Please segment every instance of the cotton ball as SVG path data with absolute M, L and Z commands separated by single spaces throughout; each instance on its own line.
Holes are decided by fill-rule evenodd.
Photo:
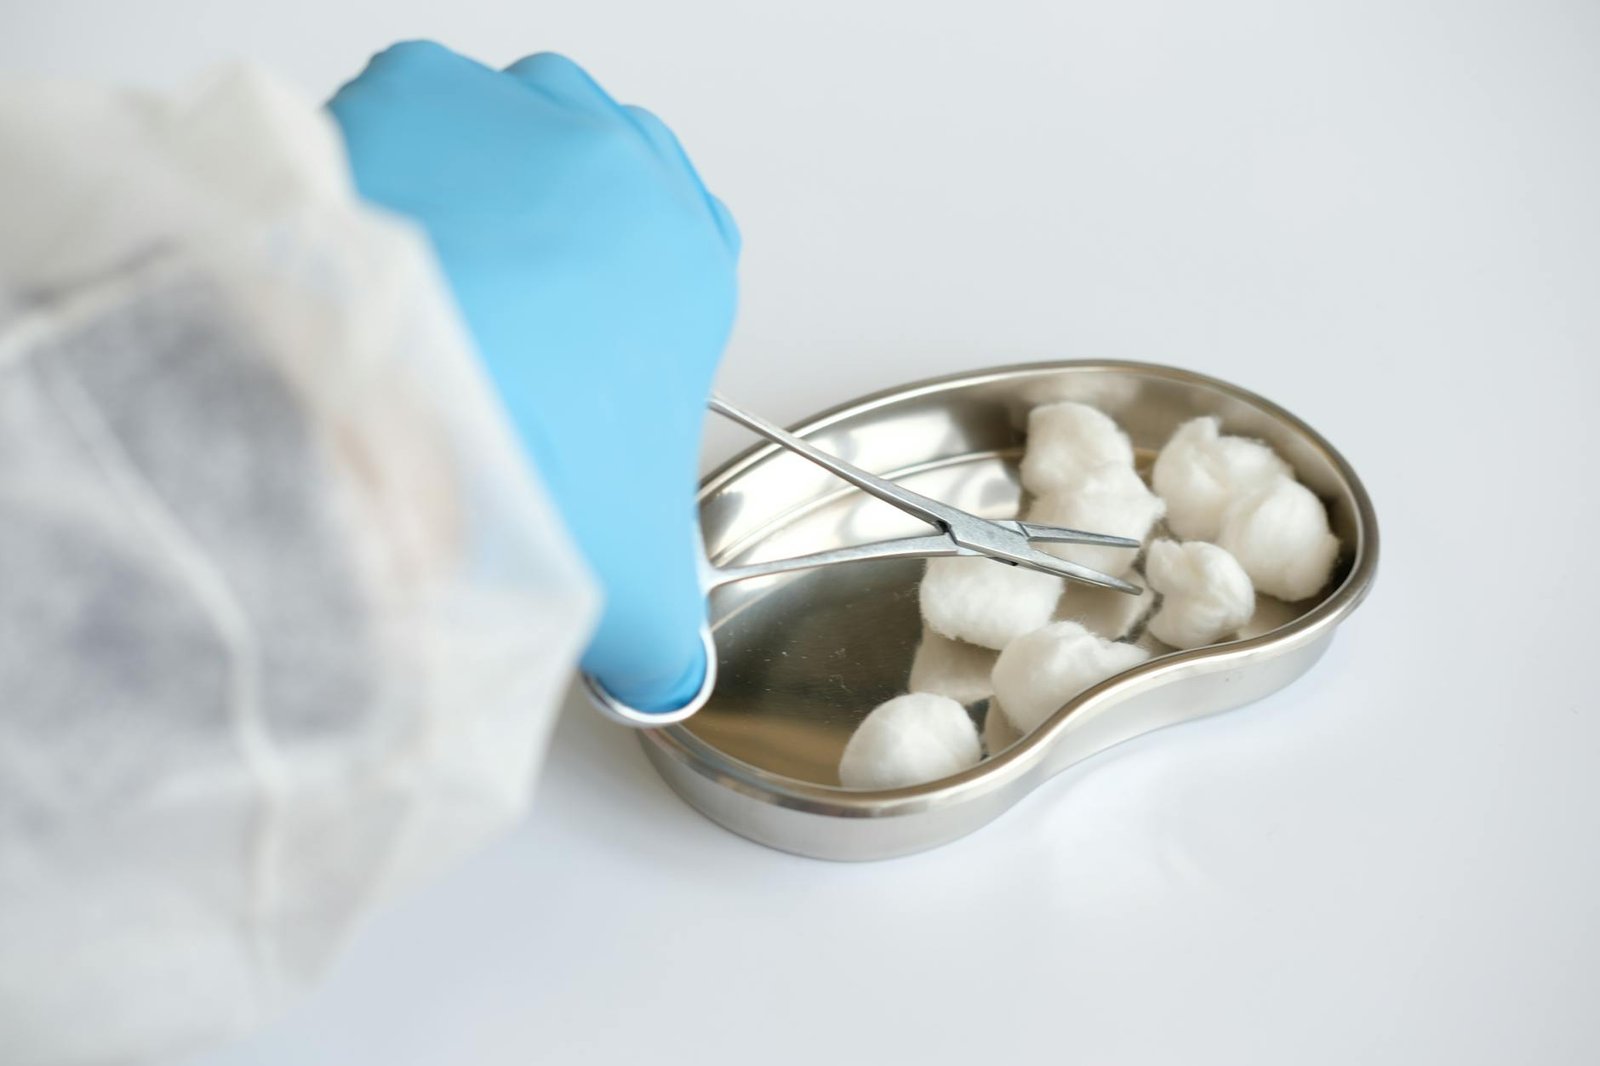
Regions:
M 1154 592 L 1146 586 L 1137 594 L 1126 594 L 1112 589 L 1070 582 L 1055 612 L 1054 619 L 1076 621 L 1093 633 L 1105 639 L 1117 640 L 1129 635 L 1146 615 L 1154 602 Z
M 1165 511 L 1163 501 L 1149 490 L 1132 467 L 1118 464 L 1105 464 L 1089 472 L 1069 491 L 1044 495 L 1035 500 L 1028 516 L 1030 522 L 1130 538 L 1141 542 Z M 1071 544 L 1051 544 L 1040 542 L 1039 548 L 1060 558 L 1119 578 L 1131 570 L 1137 556 L 1137 549 Z
M 1200 417 L 1182 424 L 1159 453 L 1151 473 L 1155 491 L 1166 501 L 1168 524 L 1176 534 L 1187 539 L 1211 541 L 1219 536 L 1224 510 L 1235 500 L 1281 476 L 1290 476 L 1291 468 L 1264 443 L 1240 437 L 1219 435 L 1220 423 L 1216 417 Z
M 1074 621 L 1056 622 L 1022 636 L 1006 646 L 998 658 L 993 675 L 996 698 L 1013 725 L 1025 736 L 1034 730 L 1079 693 L 1147 659 L 1149 653 L 1136 645 L 1102 640 Z
M 860 722 L 845 748 L 839 763 L 839 781 L 849 789 L 890 789 L 919 784 L 949 776 L 980 762 L 982 749 L 976 727 L 962 706 L 951 698 L 925 693 L 913 693 L 893 698 L 874 709 Z
M 930 629 L 926 629 L 912 661 L 907 687 L 909 691 L 946 696 L 963 704 L 971 704 L 987 698 L 992 694 L 991 674 L 996 654 L 993 650 L 964 642 L 949 639 Z
M 1021 467 L 1021 481 L 1029 492 L 1039 495 L 1070 489 L 1095 468 L 1109 463 L 1132 467 L 1135 456 L 1129 439 L 1111 418 L 1094 408 L 1081 403 L 1063 402 L 1034 408 L 1028 416 L 1027 445 Z
M 1145 565 L 1145 576 L 1151 587 L 1163 594 L 1163 602 L 1149 622 L 1149 634 L 1174 648 L 1185 649 L 1211 644 L 1234 634 L 1249 621 L 1255 609 L 1255 593 L 1250 579 L 1233 555 L 1215 545 L 1197 540 L 1182 544 L 1169 540 L 1158 540 L 1149 547 Z
M 922 614 L 928 626 L 943 636 L 994 649 L 1002 648 L 1011 640 L 1048 622 L 1063 589 L 1062 579 L 1049 574 L 980 557 L 942 557 L 929 560 L 918 592 Z
M 1327 513 L 1321 501 L 1310 490 L 1290 478 L 1284 476 L 1232 504 L 1226 513 L 1217 543 L 1236 557 L 1259 591 L 1292 603 L 1313 596 L 1326 585 L 1339 552 L 1339 539 L 1330 531 Z
M 992 757 L 1006 750 L 1023 737 L 1006 715 L 998 702 L 991 700 L 985 716 L 981 736 L 984 751 L 987 756 Z

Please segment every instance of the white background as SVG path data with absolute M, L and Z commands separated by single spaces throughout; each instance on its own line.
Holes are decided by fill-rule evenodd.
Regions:
M 1306 417 L 1348 455 L 1376 498 L 1385 542 L 1376 591 L 1311 676 L 1256 707 L 1133 742 L 1067 773 L 985 832 L 930 854 L 876 865 L 830 865 L 763 850 L 702 821 L 656 781 L 631 738 L 569 707 L 529 819 L 514 835 L 368 925 L 315 996 L 260 1038 L 207 1060 L 213 1066 L 404 1066 L 593 1063 L 1592 1063 L 1600 1059 L 1600 712 L 1594 696 L 1600 302 L 1600 3 L 1035 3 L 439 2 L 0 0 L 0 65 L 167 85 L 220 58 L 250 55 L 323 96 L 393 38 L 430 35 L 497 65 L 541 48 L 573 54 L 617 94 L 665 116 L 739 218 L 746 236 L 743 315 L 722 381 L 729 394 L 781 421 L 907 379 L 1001 362 L 1092 357 L 1151 359 L 1196 368 L 1251 387 Z M 718 426 L 710 459 L 746 442 Z

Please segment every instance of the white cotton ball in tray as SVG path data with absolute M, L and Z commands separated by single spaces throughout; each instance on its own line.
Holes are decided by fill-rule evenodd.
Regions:
M 858 789 L 890 789 L 915 785 L 949 776 L 976 764 L 981 760 L 981 746 L 976 726 L 960 704 L 947 697 L 924 693 L 914 693 L 895 697 L 877 707 L 861 721 L 846 746 L 839 762 L 839 778 L 844 787 Z
M 1193 540 L 1214 541 L 1220 533 L 1223 513 L 1232 502 L 1280 477 L 1292 474 L 1291 468 L 1265 444 L 1246 438 L 1220 435 L 1220 421 L 1214 417 L 1200 417 L 1182 424 L 1160 451 L 1152 469 L 1152 483 L 1156 492 L 1166 501 L 1168 526 L 1179 536 Z
M 1035 407 L 1028 415 L 1027 444 L 1020 471 L 1022 483 L 1029 492 L 1039 495 L 1070 489 L 1092 470 L 1106 464 L 1133 466 L 1134 454 L 1128 437 L 1111 418 L 1094 408 L 1081 403 L 1065 402 Z
M 1208 542 L 1194 541 L 1181 544 L 1171 540 L 1158 540 L 1149 547 L 1144 568 L 1148 585 L 1163 595 L 1162 603 L 1149 622 L 1148 632 L 1160 641 L 1182 650 L 1214 643 L 1233 635 L 1250 620 L 1255 608 L 1255 593 L 1251 580 L 1237 560 L 1225 550 Z
M 909 691 L 946 696 L 964 704 L 976 703 L 992 695 L 991 673 L 996 656 L 995 651 L 965 642 L 953 640 L 926 628 L 912 661 L 907 687 Z
M 1125 537 L 1141 541 L 1164 513 L 1165 507 L 1161 499 L 1149 490 L 1132 467 L 1120 464 L 1106 464 L 1088 473 L 1071 490 L 1039 496 L 1034 502 L 1028 515 L 1029 522 Z M 1082 545 L 1065 545 L 1036 542 L 1038 547 L 1058 557 L 1119 578 L 1131 570 L 1138 554 L 1137 549 Z
M 992 757 L 1002 752 L 1021 739 L 1022 735 L 1005 714 L 997 701 L 991 699 L 985 715 L 981 736 L 985 756 Z
M 1229 506 L 1217 543 L 1236 558 L 1259 591 L 1292 603 L 1314 595 L 1326 585 L 1339 552 L 1339 540 L 1330 530 L 1325 506 L 1309 489 L 1290 478 L 1284 476 Z
M 1024 735 L 1032 732 L 1065 704 L 1085 690 L 1148 659 L 1149 653 L 1136 645 L 1103 640 L 1073 621 L 1056 622 L 1018 638 L 1001 651 L 993 675 L 996 698 L 1011 723 Z
M 1105 639 L 1118 640 L 1132 632 L 1148 613 L 1154 601 L 1154 593 L 1147 585 L 1137 595 L 1121 593 L 1115 590 L 1070 581 L 1053 615 L 1055 620 L 1076 621 L 1093 633 Z
M 982 557 L 946 557 L 929 559 L 918 593 L 923 617 L 929 627 L 943 636 L 997 650 L 1018 636 L 1047 623 L 1062 592 L 1063 580 L 1052 575 Z

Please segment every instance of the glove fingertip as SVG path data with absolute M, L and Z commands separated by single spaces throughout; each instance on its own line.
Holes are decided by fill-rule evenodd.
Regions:
M 408 71 L 467 61 L 462 56 L 436 41 L 429 39 L 407 39 L 393 44 L 372 56 L 367 65 L 368 71 L 379 72 L 398 68 Z
M 645 711 L 663 713 L 677 710 L 685 706 L 699 694 L 710 668 L 704 648 L 698 648 L 692 661 L 683 674 L 676 682 L 661 689 L 652 696 L 647 694 L 636 706 Z
M 615 101 L 583 67 L 565 55 L 555 52 L 540 52 L 519 59 L 505 68 L 504 73 L 551 100 L 571 107 L 613 109 L 617 107 Z

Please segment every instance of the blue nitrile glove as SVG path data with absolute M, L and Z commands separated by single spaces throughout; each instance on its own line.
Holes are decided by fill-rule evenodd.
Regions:
M 649 112 L 616 104 L 580 67 L 559 55 L 539 53 L 497 72 L 432 43 L 408 41 L 381 52 L 328 105 L 344 135 L 358 190 L 368 201 L 411 217 L 426 228 L 472 335 L 521 439 L 605 592 L 604 616 L 582 663 L 617 697 L 643 710 L 664 711 L 680 707 L 697 691 L 707 669 L 698 633 L 706 612 L 698 577 L 700 546 L 694 500 L 699 443 L 707 396 L 735 314 L 738 233 L 728 211 L 705 189 L 672 133 Z

